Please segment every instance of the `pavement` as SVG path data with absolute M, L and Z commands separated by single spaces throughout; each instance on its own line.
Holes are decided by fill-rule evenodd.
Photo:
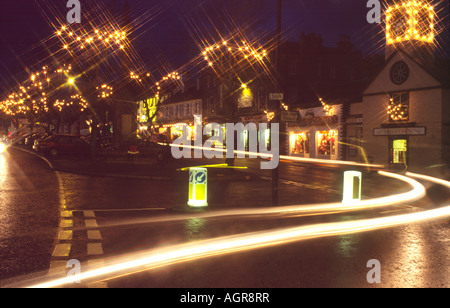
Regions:
M 36 156 L 44 160 L 52 170 L 57 171 L 83 175 L 103 177 L 116 177 L 123 178 L 165 181 L 185 180 L 187 170 L 180 170 L 191 167 L 221 165 L 225 164 L 225 158 L 221 159 L 183 159 L 175 159 L 171 158 L 163 161 L 152 160 L 140 161 L 129 155 L 116 162 L 110 161 L 107 162 L 101 161 L 94 162 L 88 158 L 70 157 L 68 156 L 56 158 L 52 158 L 41 155 L 30 149 L 18 146 L 14 146 L 14 148 Z M 212 180 L 216 179 L 225 180 L 241 178 L 248 180 L 255 175 L 245 169 L 241 169 L 246 161 L 242 161 L 238 172 L 231 168 L 213 167 L 208 167 L 208 179 Z

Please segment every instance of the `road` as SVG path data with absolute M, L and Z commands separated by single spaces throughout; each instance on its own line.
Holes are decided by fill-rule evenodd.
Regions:
M 118 261 L 125 262 L 153 253 L 154 249 L 240 234 L 365 219 L 416 212 L 433 208 L 450 199 L 448 194 L 438 194 L 436 188 L 431 188 L 428 196 L 420 201 L 384 208 L 342 213 L 327 212 L 321 215 L 290 213 L 281 214 L 204 217 L 204 213 L 245 208 L 271 208 L 271 189 L 270 172 L 257 170 L 255 161 L 243 160 L 237 162 L 250 168 L 245 174 L 229 170 L 212 170 L 209 181 L 209 209 L 200 212 L 187 209 L 187 175 L 181 174 L 177 181 L 158 181 L 78 175 L 52 171 L 44 161 L 21 151 L 11 149 L 0 158 L 1 205 L 0 222 L 0 285 L 4 287 L 19 285 L 27 286 L 44 276 L 55 278 L 67 275 L 67 260 L 74 259 L 80 261 L 82 273 Z M 226 288 L 357 287 L 450 287 L 450 266 L 449 259 L 450 224 L 447 218 L 419 224 L 409 224 L 371 231 L 299 240 L 295 242 L 171 263 L 151 270 L 140 267 L 64 286 L 72 287 Z M 341 201 L 341 169 L 308 166 L 286 162 L 281 162 L 280 206 Z M 382 178 L 376 174 L 366 174 L 363 184 L 363 197 L 371 198 L 407 191 L 411 188 L 400 181 Z M 367 280 L 367 261 L 377 259 L 381 265 L 381 284 L 370 284 Z M 183 219 L 172 220 L 181 215 Z

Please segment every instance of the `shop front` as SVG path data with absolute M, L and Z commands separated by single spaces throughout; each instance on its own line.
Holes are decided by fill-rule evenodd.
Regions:
M 288 155 L 309 158 L 316 158 L 336 160 L 342 159 L 341 150 L 341 146 L 339 141 L 342 127 L 339 115 L 324 115 L 322 108 L 311 108 L 313 109 L 300 111 L 303 117 L 296 122 L 288 123 L 287 129 L 288 137 Z

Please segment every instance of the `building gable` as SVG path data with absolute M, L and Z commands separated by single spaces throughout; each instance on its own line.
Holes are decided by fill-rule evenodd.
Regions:
M 426 71 L 427 70 L 402 51 L 398 51 L 390 57 L 385 65 L 376 77 L 364 92 L 364 96 L 385 93 L 407 91 L 405 90 L 411 91 L 416 89 L 420 89 L 438 87 L 442 86 L 442 84 Z M 406 64 L 406 73 L 404 64 L 400 69 L 400 75 L 407 76 L 396 80 L 397 84 L 394 81 L 391 75 L 396 73 L 392 72 L 397 69 L 399 61 Z

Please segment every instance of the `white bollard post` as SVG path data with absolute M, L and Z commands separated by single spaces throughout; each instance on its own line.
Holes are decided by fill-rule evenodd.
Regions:
M 343 198 L 343 203 L 352 203 L 361 201 L 361 186 L 362 173 L 357 171 L 345 171 L 344 174 Z

